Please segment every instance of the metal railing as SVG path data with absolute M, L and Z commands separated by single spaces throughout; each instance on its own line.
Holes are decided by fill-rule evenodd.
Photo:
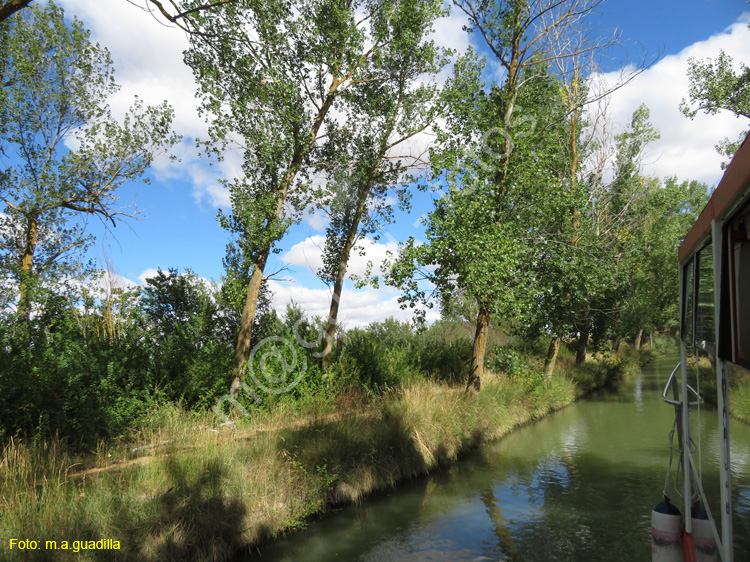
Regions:
M 679 398 L 679 394 L 677 384 L 676 375 L 682 365 L 680 361 L 672 372 L 667 382 L 662 395 L 662 399 L 667 403 L 677 407 L 682 406 L 683 402 Z M 689 407 L 697 406 L 703 404 L 704 400 L 692 386 L 686 385 L 689 392 L 696 397 L 696 401 L 688 403 Z M 667 394 L 671 386 L 672 388 L 673 399 L 668 398 Z

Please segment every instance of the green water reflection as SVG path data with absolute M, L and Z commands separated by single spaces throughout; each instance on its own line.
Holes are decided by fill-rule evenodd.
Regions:
M 344 509 L 311 524 L 308 530 L 263 548 L 247 560 L 288 561 L 347 560 L 368 561 L 589 561 L 593 560 L 650 561 L 650 510 L 661 497 L 668 458 L 668 435 L 675 411 L 661 401 L 659 394 L 678 358 L 674 356 L 658 359 L 640 375 L 622 383 L 619 388 L 601 392 L 476 452 L 450 469 L 402 487 L 396 491 Z M 750 560 L 750 426 L 732 424 L 735 516 L 735 560 Z M 718 487 L 716 437 L 716 413 L 704 411 L 693 427 L 702 440 L 700 456 L 704 469 L 704 486 L 708 494 L 715 495 Z

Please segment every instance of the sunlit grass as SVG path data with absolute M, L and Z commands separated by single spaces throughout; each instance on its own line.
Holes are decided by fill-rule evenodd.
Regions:
M 730 410 L 733 416 L 742 421 L 750 424 L 750 384 L 745 383 L 731 390 L 730 397 Z

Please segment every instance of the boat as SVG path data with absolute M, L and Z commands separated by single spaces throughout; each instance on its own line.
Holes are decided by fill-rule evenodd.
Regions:
M 670 376 L 662 396 L 664 401 L 675 408 L 675 425 L 670 435 L 670 464 L 665 485 L 664 498 L 652 512 L 652 561 L 733 561 L 733 544 L 728 387 L 732 364 L 750 370 L 750 191 L 750 135 L 749 133 L 728 167 L 706 206 L 687 234 L 678 251 L 680 283 L 680 362 Z M 712 371 L 716 386 L 717 415 L 719 419 L 720 493 L 718 513 L 712 513 L 702 483 L 700 469 L 694 455 L 697 436 L 691 434 L 690 414 L 700 409 L 704 401 L 696 374 L 700 369 Z M 682 479 L 670 488 L 673 460 Z M 681 509 L 672 503 L 671 493 L 681 496 Z

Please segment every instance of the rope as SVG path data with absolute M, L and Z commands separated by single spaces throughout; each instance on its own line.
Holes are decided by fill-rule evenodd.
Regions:
M 674 436 L 679 416 L 676 413 L 675 421 L 671 430 L 669 434 L 669 447 L 670 451 L 668 469 L 667 469 L 663 493 L 664 497 L 669 497 L 669 489 L 671 477 L 671 472 L 673 460 L 674 447 L 673 444 Z
M 700 380 L 700 363 L 698 353 L 696 353 L 696 376 L 697 412 L 697 419 L 698 425 L 697 429 L 698 437 L 697 449 L 698 457 L 698 480 L 702 482 L 702 444 L 701 433 L 702 421 L 701 402 L 700 395 L 701 397 Z M 701 496 L 697 489 L 693 491 L 693 496 L 692 500 L 693 502 Z

